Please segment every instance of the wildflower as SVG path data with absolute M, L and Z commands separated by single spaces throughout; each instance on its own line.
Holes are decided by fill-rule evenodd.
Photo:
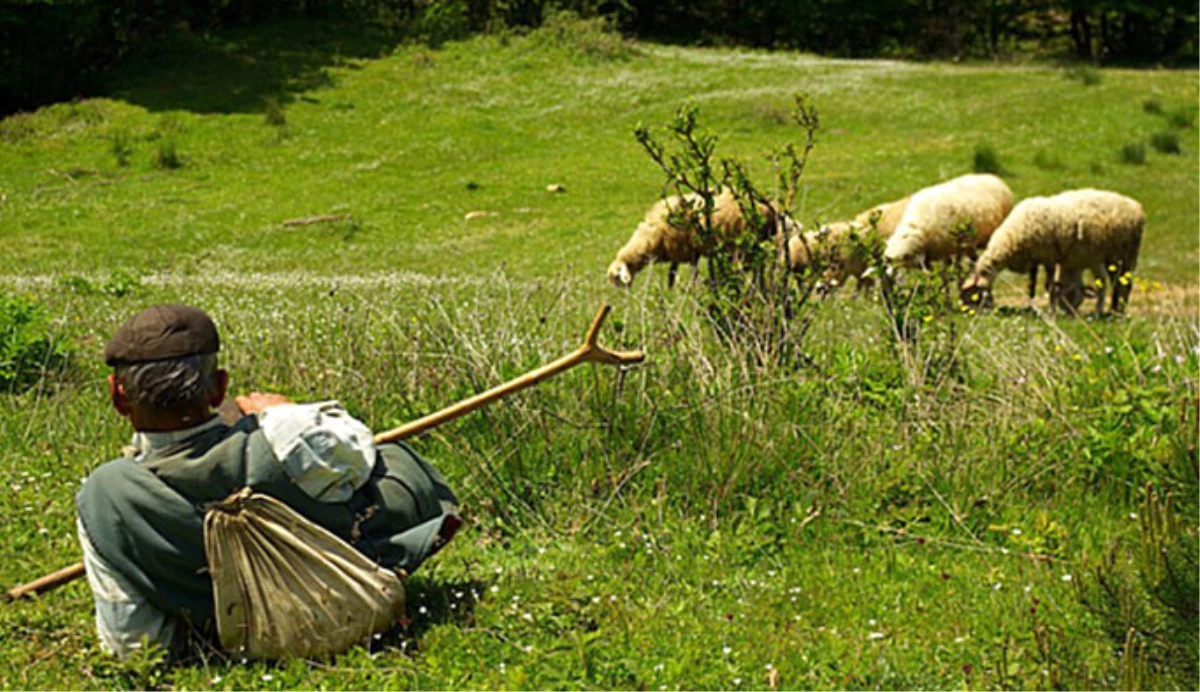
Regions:
M 1135 520 L 1139 517 L 1137 513 L 1131 513 L 1130 512 L 1129 517 L 1131 520 Z
M 974 667 L 970 664 L 964 664 L 962 668 L 965 675 L 971 675 Z
M 261 680 L 265 682 L 269 682 L 273 680 L 273 675 L 269 674 L 264 674 L 261 676 Z
M 212 685 L 216 685 L 218 684 L 222 681 L 223 677 L 218 675 L 210 679 L 210 684 Z
M 927 323 L 932 321 L 934 316 L 930 315 L 926 315 L 923 319 L 923 321 Z
M 872 632 L 868 634 L 868 640 L 877 640 L 882 639 L 886 636 L 881 632 Z
M 1023 535 L 1021 529 L 1017 528 L 1013 528 L 1011 531 L 1012 535 L 1017 536 Z
M 1182 354 L 1177 354 L 1174 358 L 1175 362 L 1180 365 L 1184 363 L 1185 362 L 1185 358 Z
M 741 684 L 742 680 L 741 678 L 734 678 L 733 680 L 733 684 L 734 686 L 738 686 Z
M 722 647 L 722 653 L 725 655 L 729 655 L 732 651 L 731 647 L 727 646 Z
M 1069 582 L 1073 579 L 1072 575 L 1068 574 L 1064 574 L 1061 578 L 1063 582 Z
M 533 617 L 531 613 L 527 611 L 527 612 L 523 613 L 522 618 L 527 621 L 532 621 Z
M 1002 587 L 1002 583 L 998 582 L 993 585 L 993 590 L 1000 590 Z
M 418 608 L 418 612 L 421 614 L 427 614 L 428 610 L 426 606 L 423 605 Z
M 500 591 L 500 587 L 497 585 L 493 585 L 490 589 L 490 591 L 494 594 L 498 594 Z
M 661 671 L 665 668 L 665 664 L 661 663 L 659 663 L 654 666 L 653 670 L 656 671 Z

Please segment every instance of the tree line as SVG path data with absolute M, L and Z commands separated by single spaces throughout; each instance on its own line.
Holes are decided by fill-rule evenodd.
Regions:
M 1033 51 L 1064 55 L 1083 60 L 1142 64 L 1163 62 L 1195 64 L 1197 53 L 1197 3 L 1183 0 L 0 0 L 0 114 L 84 93 L 95 78 L 149 38 L 180 29 L 205 30 L 284 16 L 331 16 L 383 26 L 403 36 L 417 26 L 441 39 L 504 27 L 536 27 L 550 11 L 570 10 L 584 16 L 607 16 L 618 30 L 636 37 L 662 41 L 793 49 L 840 56 L 958 59 L 997 58 Z

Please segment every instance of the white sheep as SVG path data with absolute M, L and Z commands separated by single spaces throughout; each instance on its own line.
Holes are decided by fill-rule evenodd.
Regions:
M 696 265 L 701 258 L 711 253 L 721 241 L 735 238 L 746 229 L 746 220 L 737 199 L 730 190 L 722 188 L 713 198 L 712 225 L 715 237 L 705 242 L 698 232 L 703 221 L 703 198 L 697 193 L 688 193 L 682 197 L 674 196 L 661 200 L 650 209 L 631 237 L 619 251 L 607 271 L 608 280 L 616 287 L 629 287 L 637 273 L 653 262 L 669 262 L 668 286 L 674 285 L 679 264 Z M 763 220 L 762 234 L 773 228 L 777 217 L 769 206 L 759 205 L 758 210 Z M 676 223 L 671 223 L 671 215 L 676 215 Z
M 998 177 L 988 174 L 973 174 L 959 177 L 914 193 L 885 249 L 885 257 L 891 262 L 905 266 L 924 267 L 937 260 L 953 260 L 960 250 L 955 228 L 960 223 L 969 222 L 974 228 L 975 236 L 970 246 L 966 248 L 969 257 L 974 258 L 976 249 L 985 247 L 992 233 L 1003 221 L 1013 207 L 1013 194 L 1007 185 Z
M 801 235 L 793 233 L 789 238 L 788 252 L 790 269 L 800 271 L 813 262 L 814 257 L 826 265 L 822 278 L 826 285 L 836 288 L 850 277 L 856 278 L 856 290 L 861 292 L 871 285 L 871 279 L 863 275 L 869 267 L 869 259 L 863 244 L 876 237 L 885 243 L 893 233 L 902 217 L 911 197 L 901 199 L 878 205 L 858 214 L 853 220 L 836 222 L 824 225 L 820 230 Z
M 1121 312 L 1132 288 L 1130 273 L 1135 270 L 1145 222 L 1144 210 L 1137 201 L 1114 192 L 1091 189 L 1066 191 L 1051 197 L 1033 197 L 1022 201 L 995 232 L 962 288 L 963 301 L 969 303 L 984 302 L 996 275 L 1004 269 L 1034 274 L 1039 266 L 1047 269 L 1047 283 L 1051 293 L 1051 306 L 1075 310 L 1083 298 L 1082 272 L 1090 270 L 1097 283 L 1097 313 L 1103 313 L 1105 287 L 1113 281 L 1112 311 Z M 1031 278 L 1031 294 L 1036 280 Z

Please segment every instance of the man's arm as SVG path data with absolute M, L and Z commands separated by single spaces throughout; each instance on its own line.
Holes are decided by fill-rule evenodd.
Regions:
M 237 397 L 237 404 L 245 414 L 258 414 L 260 426 L 275 455 L 293 482 L 311 497 L 322 502 L 344 502 L 367 480 L 374 465 L 376 452 L 372 433 L 363 423 L 349 415 L 337 401 L 297 405 L 281 395 L 254 393 L 248 396 Z
M 164 613 L 145 599 L 129 581 L 107 563 L 94 548 L 81 522 L 77 522 L 77 530 L 84 557 L 87 579 L 94 597 L 97 629 L 103 649 L 122 659 L 128 658 L 132 653 L 146 645 L 157 646 L 169 651 L 175 636 L 177 621 Z

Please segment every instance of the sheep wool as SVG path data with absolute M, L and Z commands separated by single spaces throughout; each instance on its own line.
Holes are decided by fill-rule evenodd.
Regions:
M 689 193 L 682 197 L 674 196 L 659 201 L 649 210 L 628 241 L 617 253 L 607 272 L 608 280 L 615 286 L 628 288 L 636 274 L 653 262 L 666 262 L 670 264 L 669 283 L 673 285 L 677 268 L 681 264 L 697 264 L 701 258 L 714 250 L 714 242 L 704 242 L 690 225 L 671 224 L 671 216 L 682 211 L 697 218 L 703 215 L 703 199 L 699 194 Z M 713 199 L 712 224 L 717 241 L 733 238 L 745 230 L 746 220 L 736 198 L 729 189 L 720 189 Z M 767 228 L 773 228 L 776 214 L 768 206 L 760 205 L 759 211 Z
M 930 262 L 952 259 L 959 250 L 954 234 L 955 225 L 961 222 L 970 222 L 974 227 L 976 234 L 972 249 L 985 247 L 991 235 L 1013 208 L 1013 194 L 1007 185 L 998 177 L 988 174 L 973 174 L 959 177 L 919 191 L 912 196 L 886 247 L 885 256 L 889 261 L 906 266 L 923 266 Z
M 975 291 L 989 290 L 996 275 L 1005 269 L 1024 273 L 1040 266 L 1053 269 L 1059 289 L 1066 289 L 1067 295 L 1060 301 L 1073 309 L 1082 299 L 1082 272 L 1088 269 L 1099 282 L 1097 312 L 1103 312 L 1104 286 L 1116 280 L 1113 290 L 1113 310 L 1121 310 L 1133 285 L 1127 274 L 1136 268 L 1145 222 L 1144 210 L 1138 201 L 1114 192 L 1092 189 L 1066 191 L 1050 197 L 1033 197 L 1022 201 L 995 232 L 963 286 L 964 297 Z

